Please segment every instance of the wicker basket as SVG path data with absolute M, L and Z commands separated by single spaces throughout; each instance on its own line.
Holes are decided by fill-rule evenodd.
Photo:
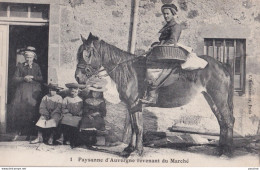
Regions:
M 184 49 L 180 47 L 166 46 L 157 46 L 152 49 L 150 54 L 148 56 L 149 60 L 179 60 L 186 61 L 186 60 L 188 56 L 188 52 Z

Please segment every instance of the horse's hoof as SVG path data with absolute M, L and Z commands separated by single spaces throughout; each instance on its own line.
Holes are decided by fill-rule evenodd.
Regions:
M 231 152 L 225 152 L 221 155 L 224 156 L 225 156 L 229 158 L 233 157 L 233 153 Z
M 139 156 L 143 156 L 144 153 L 143 150 L 141 150 L 137 151 L 137 152 Z
M 229 157 L 225 155 L 221 155 L 219 158 L 223 160 L 230 160 L 230 157 Z
M 143 150 L 136 150 L 129 155 L 132 157 L 142 157 L 143 155 Z
M 134 151 L 136 149 L 132 146 L 126 146 L 128 147 L 124 148 L 123 152 L 129 152 L 130 153 Z
M 123 151 L 120 153 L 120 157 L 121 156 L 125 158 L 128 158 L 130 156 L 131 152 Z
M 233 155 L 232 149 L 230 147 L 224 146 L 226 147 L 220 147 L 219 150 L 218 156 L 221 157 L 226 157 L 231 158 Z

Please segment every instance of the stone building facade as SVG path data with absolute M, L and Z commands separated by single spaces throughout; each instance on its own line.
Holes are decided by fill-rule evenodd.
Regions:
M 148 50 L 151 44 L 158 40 L 159 35 L 158 31 L 162 28 L 165 23 L 160 8 L 165 3 L 174 3 L 178 8 L 178 16 L 177 21 L 182 24 L 183 30 L 182 34 L 180 38 L 180 42 L 186 45 L 191 46 L 198 55 L 205 55 L 205 38 L 218 39 L 245 39 L 246 44 L 245 69 L 245 89 L 243 93 L 234 93 L 234 99 L 235 133 L 242 135 L 254 135 L 259 134 L 260 91 L 259 87 L 260 77 L 260 40 L 260 1 L 256 0 L 216 0 L 212 1 L 204 0 L 139 0 L 139 4 L 135 54 L 141 54 Z M 131 19 L 133 8 L 132 1 L 125 0 L 38 0 L 3 0 L 3 2 L 14 3 L 25 3 L 50 4 L 48 28 L 49 26 L 48 61 L 48 82 L 58 82 L 62 87 L 67 82 L 75 81 L 74 76 L 77 62 L 76 55 L 78 48 L 82 43 L 80 38 L 80 34 L 87 37 L 90 32 L 107 42 L 127 51 L 129 47 L 131 27 Z M 145 129 L 161 130 L 166 130 L 163 122 L 167 116 L 171 120 L 169 124 L 174 124 L 178 125 L 178 121 L 183 120 L 189 120 L 189 125 L 200 126 L 205 126 L 205 129 L 216 131 L 219 129 L 210 129 L 209 121 L 217 125 L 216 119 L 205 102 L 196 103 L 187 107 L 178 108 L 172 111 L 157 110 L 153 116 L 157 117 L 157 129 L 149 126 L 149 123 L 145 123 Z M 116 109 L 112 104 L 108 104 L 108 112 L 107 121 L 111 124 L 116 125 L 115 128 L 119 135 L 124 128 L 124 121 L 127 113 L 125 105 L 122 102 Z M 153 118 L 149 117 L 148 110 L 144 116 L 146 122 L 153 121 Z M 178 112 L 177 117 L 170 115 L 160 113 L 174 112 Z M 5 116 L 2 116 L 1 125 L 4 126 L 5 122 Z M 195 113 L 193 107 L 197 108 L 197 112 L 204 112 L 201 114 Z M 0 115 L 5 115 L 2 109 Z

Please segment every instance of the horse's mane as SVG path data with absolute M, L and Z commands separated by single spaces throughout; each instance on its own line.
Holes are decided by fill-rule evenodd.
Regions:
M 100 42 L 100 48 L 101 56 L 103 56 L 103 66 L 107 69 L 108 73 L 113 80 L 115 81 L 118 86 L 119 91 L 120 90 L 125 89 L 127 85 L 129 82 L 129 80 L 135 76 L 135 72 L 133 66 L 134 58 L 136 58 L 136 56 L 128 52 L 122 50 L 118 48 L 113 45 L 109 44 L 102 40 Z
M 81 47 L 78 48 L 77 55 L 77 62 L 79 63 L 84 61 L 82 55 L 84 48 L 83 44 L 79 46 Z

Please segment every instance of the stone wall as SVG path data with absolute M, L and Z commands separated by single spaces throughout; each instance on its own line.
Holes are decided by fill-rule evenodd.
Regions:
M 159 31 L 165 23 L 160 8 L 163 3 L 175 3 L 179 9 L 177 21 L 182 24 L 183 30 L 180 40 L 181 43 L 192 47 L 197 54 L 203 54 L 204 44 L 204 38 L 246 38 L 246 72 L 247 76 L 246 81 L 246 93 L 242 96 L 234 96 L 234 115 L 236 118 L 235 127 L 235 131 L 242 135 L 253 135 L 259 133 L 259 100 L 260 93 L 259 86 L 260 76 L 259 72 L 260 58 L 259 59 L 260 52 L 260 1 L 256 0 L 216 0 L 212 1 L 204 0 L 140 0 L 139 7 L 139 15 L 137 27 L 136 55 L 148 50 L 152 42 L 158 41 Z M 116 46 L 124 50 L 128 50 L 131 13 L 131 1 L 127 0 L 60 0 L 60 2 L 51 6 L 51 13 L 50 24 L 50 48 L 52 52 L 49 52 L 49 81 L 56 81 L 63 85 L 67 82 L 75 81 L 74 77 L 74 73 L 76 66 L 76 56 L 77 50 L 81 43 L 80 34 L 86 37 L 91 32 L 107 42 Z M 122 124 L 126 111 L 124 106 L 120 105 L 123 114 L 118 113 Z M 211 111 L 207 110 L 204 116 L 212 120 L 216 121 Z M 193 112 L 194 108 L 189 108 L 184 111 L 194 117 L 199 114 Z M 203 109 L 206 103 L 197 105 L 198 110 Z M 249 98 L 252 106 L 249 110 L 248 104 Z M 210 129 L 210 124 L 204 123 L 205 127 Z M 193 121 L 193 125 L 199 125 L 197 121 Z M 121 130 L 123 125 L 119 125 Z M 251 90 L 249 91 L 249 85 Z

